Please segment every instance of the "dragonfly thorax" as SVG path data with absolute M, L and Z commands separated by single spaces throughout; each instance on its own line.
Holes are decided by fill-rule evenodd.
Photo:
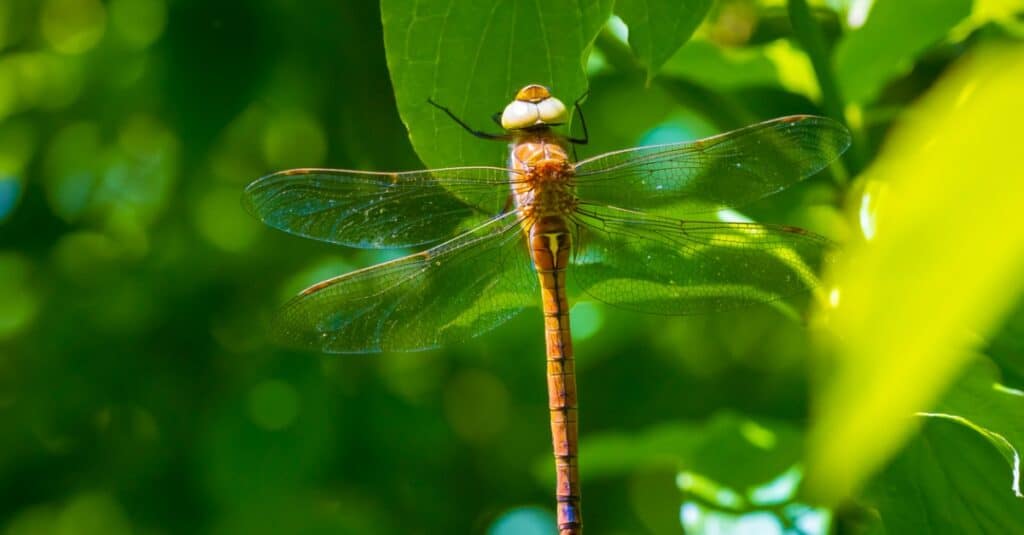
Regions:
M 512 147 L 510 160 L 512 188 L 517 207 L 528 217 L 567 216 L 576 208 L 577 201 L 573 180 L 574 168 L 565 149 L 554 135 L 548 132 L 542 132 L 519 139 Z

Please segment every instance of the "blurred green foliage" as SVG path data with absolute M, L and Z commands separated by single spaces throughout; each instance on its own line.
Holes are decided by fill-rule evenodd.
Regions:
M 742 209 L 752 219 L 802 225 L 842 244 L 835 269 L 823 275 L 832 303 L 796 319 L 769 308 L 678 318 L 630 314 L 584 300 L 573 307 L 579 375 L 585 520 L 593 533 L 803 533 L 1014 532 L 1024 529 L 1018 458 L 1022 443 L 1024 223 L 1015 211 L 1024 196 L 1024 177 L 1017 161 L 1024 67 L 1022 2 L 1011 0 L 962 2 L 726 0 L 684 3 L 587 1 L 516 2 L 360 1 L 8 0 L 0 3 L 0 412 L 0 530 L 4 535 L 170 533 L 552 533 L 550 447 L 539 314 L 531 312 L 472 342 L 431 352 L 342 358 L 283 352 L 265 340 L 265 321 L 277 303 L 308 283 L 393 257 L 400 252 L 334 248 L 264 229 L 240 208 L 241 189 L 252 179 L 286 167 L 325 166 L 372 170 L 406 170 L 428 165 L 501 165 L 503 146 L 470 138 L 424 101 L 432 97 L 482 129 L 525 82 L 547 83 L 566 102 L 590 90 L 584 107 L 592 140 L 579 157 L 620 148 L 701 137 L 781 114 L 834 114 L 850 125 L 856 143 L 843 163 L 785 192 Z

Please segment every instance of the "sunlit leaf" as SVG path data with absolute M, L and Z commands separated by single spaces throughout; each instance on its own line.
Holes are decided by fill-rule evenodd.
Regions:
M 972 0 L 878 0 L 873 7 L 864 25 L 848 34 L 840 41 L 835 58 L 836 72 L 843 95 L 850 102 L 862 103 L 871 101 L 890 79 L 909 71 L 917 57 L 930 46 L 937 42 L 970 13 Z
M 711 0 L 620 0 L 616 5 L 616 12 L 629 27 L 629 43 L 635 54 L 646 68 L 648 81 L 652 78 L 666 61 L 686 42 L 702 21 L 711 5 Z
M 1017 304 L 1016 308 L 1007 318 L 1005 323 L 1000 331 L 990 342 L 984 353 L 991 357 L 1000 368 L 1003 375 L 1004 384 L 1019 389 L 1024 389 L 1024 358 L 1021 358 L 1024 353 L 1024 300 L 1020 300 Z
M 568 105 L 586 91 L 585 60 L 595 37 L 610 15 L 612 0 L 557 0 L 529 5 L 497 0 L 458 2 L 442 0 L 383 0 L 382 12 L 387 60 L 400 113 L 409 130 L 412 143 L 422 160 L 430 167 L 461 165 L 497 165 L 503 162 L 504 144 L 474 138 L 441 112 L 428 105 L 429 98 L 444 106 L 477 129 L 496 133 L 501 129 L 490 120 L 493 114 L 502 110 L 519 88 L 531 83 L 545 84 Z
M 1011 492 L 1005 484 L 1006 465 L 989 442 L 969 427 L 945 419 L 931 419 L 924 429 L 877 479 L 870 488 L 871 498 L 878 510 L 887 533 L 1012 533 L 1024 524 L 1024 503 Z
M 832 501 L 847 496 L 900 447 L 912 429 L 912 412 L 927 410 L 970 358 L 981 337 L 992 331 L 1015 301 L 1024 281 L 1024 223 L 1013 216 L 1024 203 L 1024 172 L 1018 163 L 1019 143 L 1016 128 L 1024 119 L 1018 96 L 1024 80 L 1024 48 L 1017 46 L 981 48 L 960 63 L 925 98 L 906 113 L 875 163 L 861 178 L 874 198 L 864 200 L 860 216 L 868 241 L 851 245 L 834 274 L 836 308 L 826 315 L 826 323 L 836 336 L 830 372 L 817 397 L 816 420 L 810 440 L 809 486 L 820 500 Z
M 723 91 L 731 91 L 753 88 L 778 88 L 805 95 L 813 99 L 819 98 L 820 94 L 812 67 L 806 55 L 787 40 L 776 40 L 764 45 L 741 47 L 721 47 L 712 42 L 703 40 L 692 40 L 684 46 L 666 62 L 661 71 L 663 75 L 668 75 L 695 82 L 705 87 Z
M 696 39 L 689 42 L 666 61 L 661 70 L 663 74 L 694 81 L 704 86 L 728 91 L 748 87 L 779 86 L 779 75 L 775 66 L 771 60 L 764 52 L 764 47 L 732 48 L 723 48 L 710 41 Z
M 927 413 L 920 413 L 926 417 L 953 419 L 973 429 L 989 441 L 1003 455 L 1007 464 L 1005 484 L 999 486 L 1005 489 L 1010 487 L 1018 497 L 1024 497 L 1021 493 L 1020 455 L 1024 450 L 1024 419 L 1020 419 L 1024 411 L 1024 392 L 1006 387 L 999 382 L 996 368 L 990 360 L 979 356 L 976 361 L 951 389 L 935 409 Z
M 1024 0 L 974 0 L 970 17 L 959 25 L 954 31 L 955 37 L 965 37 L 975 30 L 987 24 L 993 24 L 998 25 L 1017 37 L 1024 36 L 1024 22 L 1018 20 L 1018 16 L 1024 9 Z

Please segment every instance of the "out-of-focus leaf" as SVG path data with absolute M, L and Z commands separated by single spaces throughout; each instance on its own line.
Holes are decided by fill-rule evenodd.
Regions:
M 721 414 L 705 424 L 690 424 L 674 423 L 661 425 L 639 433 L 611 433 L 587 437 L 581 442 L 580 457 L 586 461 L 581 463 L 581 475 L 585 479 L 629 474 L 638 470 L 662 467 L 696 473 L 729 487 L 742 490 L 770 481 L 798 461 L 801 448 L 800 434 L 792 428 L 782 424 L 766 424 L 731 414 Z M 538 465 L 537 472 L 546 480 L 551 479 L 550 461 L 546 459 Z
M 646 68 L 648 80 L 652 79 L 661 67 L 690 37 L 704 18 L 711 4 L 711 0 L 620 0 L 616 5 L 616 12 L 629 27 L 628 41 L 635 54 Z
M 730 90 L 746 87 L 767 86 L 778 86 L 779 77 L 774 64 L 764 53 L 764 47 L 734 48 L 722 48 L 709 41 L 703 40 L 693 40 L 684 46 L 666 62 L 662 68 L 662 74 L 690 80 L 711 88 Z
M 987 24 L 994 24 L 1000 26 L 1010 33 L 1018 37 L 1024 37 L 1024 21 L 1018 20 L 1018 14 L 1024 11 L 1024 0 L 974 0 L 971 15 L 954 29 L 954 38 L 962 38 L 967 36 L 975 30 Z
M 839 44 L 835 58 L 836 72 L 843 95 L 849 102 L 862 103 L 871 101 L 888 81 L 911 68 L 915 59 L 930 46 L 941 39 L 971 12 L 971 0 L 878 0 L 873 7 L 864 25 L 856 30 L 848 33 Z
M 732 91 L 751 88 L 779 88 L 817 99 L 820 94 L 813 69 L 806 55 L 786 40 L 777 40 L 765 45 L 723 48 L 709 41 L 693 40 L 684 46 L 666 62 L 661 71 L 665 75 L 692 81 L 704 87 L 721 91 Z
M 887 533 L 1014 533 L 1024 524 L 1024 503 L 1006 487 L 1006 466 L 990 443 L 968 426 L 960 425 L 954 420 L 931 418 L 923 430 L 873 483 L 870 489 L 871 500 L 877 507 Z
M 832 367 L 816 398 L 816 421 L 810 436 L 808 487 L 817 498 L 831 503 L 850 494 L 904 442 L 913 427 L 912 412 L 928 409 L 965 364 L 982 337 L 991 331 L 1013 304 L 1024 283 L 1024 224 L 1016 214 L 1024 203 L 1024 171 L 1017 160 L 1020 147 L 1016 130 L 1024 121 L 1024 109 L 1019 104 L 1020 87 L 1024 84 L 1024 46 L 981 47 L 953 69 L 926 97 L 907 112 L 873 166 L 861 178 L 872 198 L 863 198 L 859 216 L 868 242 L 851 244 L 833 275 L 835 308 L 824 319 L 836 336 Z
M 409 130 L 414 148 L 428 167 L 441 167 L 459 165 L 499 165 L 503 163 L 504 144 L 474 138 L 443 113 L 427 104 L 427 99 L 434 100 L 477 129 L 493 132 L 501 131 L 491 120 L 493 113 L 501 111 L 520 87 L 533 83 L 546 85 L 568 105 L 586 91 L 585 61 L 595 37 L 610 15 L 612 0 L 557 0 L 529 5 L 498 0 L 455 2 L 444 0 L 386 0 L 381 3 L 387 61 L 400 113 Z

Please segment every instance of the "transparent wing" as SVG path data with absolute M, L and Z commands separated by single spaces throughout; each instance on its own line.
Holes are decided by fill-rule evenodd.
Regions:
M 537 279 L 528 257 L 517 213 L 513 212 L 493 219 L 485 224 L 426 251 L 326 280 L 307 289 L 284 306 L 274 324 L 277 338 L 288 344 L 334 353 L 356 353 L 423 350 L 466 339 L 486 331 L 509 319 L 524 307 L 535 303 L 539 294 Z
M 254 181 L 245 189 L 244 202 L 249 211 L 270 226 L 300 236 L 354 247 L 371 248 L 416 246 L 439 241 L 449 236 L 471 216 L 480 216 L 478 223 L 501 212 L 509 196 L 509 169 L 488 167 L 463 167 L 398 173 L 379 173 L 329 169 L 296 169 L 272 174 Z
M 650 146 L 607 153 L 580 162 L 575 166 L 579 197 L 585 201 L 681 217 L 712 212 L 721 208 L 739 206 L 779 191 L 821 170 L 846 150 L 850 142 L 849 132 L 843 125 L 830 119 L 812 116 L 791 116 L 771 120 L 719 135 L 692 142 Z
M 682 221 L 615 208 L 584 206 L 573 216 L 577 243 L 570 276 L 589 296 L 606 303 L 638 312 L 672 315 L 692 314 L 732 309 L 756 303 L 770 303 L 792 295 L 819 289 L 817 275 L 831 242 L 824 238 L 795 227 L 749 223 Z

